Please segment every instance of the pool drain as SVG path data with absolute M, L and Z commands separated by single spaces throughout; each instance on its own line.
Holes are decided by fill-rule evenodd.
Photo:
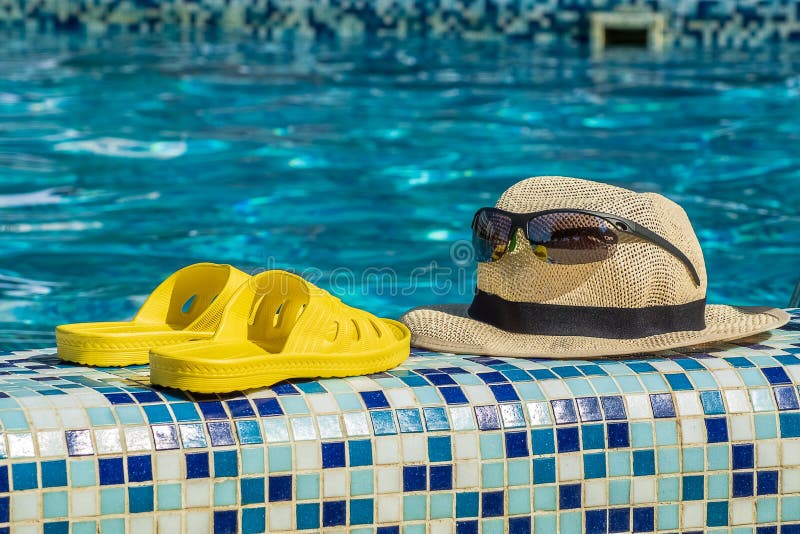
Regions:
M 665 14 L 637 9 L 620 9 L 612 12 L 595 12 L 590 14 L 590 40 L 593 51 L 600 52 L 607 48 L 620 46 L 644 48 L 656 52 L 663 50 L 664 44 Z

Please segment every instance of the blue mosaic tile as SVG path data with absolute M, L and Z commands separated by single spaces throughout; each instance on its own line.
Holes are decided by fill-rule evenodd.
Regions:
M 545 484 L 554 483 L 556 474 L 555 467 L 555 460 L 552 458 L 535 458 L 533 461 L 533 478 L 534 484 Z
M 319 503 L 304 503 L 296 505 L 295 517 L 297 517 L 297 526 L 298 530 L 310 530 L 319 528 L 320 510 Z
M 754 466 L 754 448 L 753 444 L 734 444 L 732 447 L 732 469 L 736 470 L 739 469 L 752 469 Z
M 509 384 L 491 384 L 489 387 L 494 396 L 498 402 L 511 402 L 520 400 L 514 387 Z
M 777 405 L 779 410 L 795 410 L 800 409 L 800 404 L 798 404 L 798 400 L 795 388 L 795 386 L 779 386 L 773 388 L 773 390 Z
M 429 467 L 429 482 L 431 491 L 436 491 L 451 490 L 453 486 L 453 469 L 451 465 L 433 465 Z
M 42 487 L 47 488 L 67 486 L 68 484 L 66 461 L 62 460 L 41 461 L 41 473 Z M 8 467 L 3 465 L 0 469 L 0 493 L 9 491 L 8 480 Z
M 650 532 L 654 531 L 655 516 L 653 507 L 639 507 L 633 509 L 633 532 Z
M 328 501 L 323 503 L 323 526 L 328 527 L 344 525 L 346 522 L 346 501 Z
M 359 392 L 367 408 L 371 409 L 378 408 L 390 408 L 388 401 L 386 397 L 382 391 L 367 391 L 365 392 Z
M 630 529 L 630 520 L 631 510 L 628 508 L 615 508 L 608 510 L 608 532 L 612 533 L 623 532 L 628 532 Z
M 610 448 L 630 447 L 629 429 L 627 423 L 610 423 L 606 425 L 608 446 Z
M 17 463 L 12 465 L 12 471 L 13 491 L 19 491 L 38 488 L 38 464 L 34 462 L 28 462 L 24 463 Z
M 214 451 L 213 456 L 214 474 L 215 478 L 232 477 L 238 476 L 238 457 L 236 451 L 230 450 L 224 451 Z
M 759 471 L 757 474 L 757 495 L 770 495 L 778 493 L 779 481 L 779 471 Z
M 403 469 L 403 491 L 409 492 L 414 491 L 423 491 L 427 489 L 427 468 L 424 466 L 405 466 Z
M 234 445 L 235 443 L 231 426 L 229 422 L 209 422 L 207 425 L 210 438 L 213 446 L 217 446 Z
M 300 391 L 293 384 L 284 382 L 273 385 L 270 389 L 278 395 L 280 396 L 291 395 L 300 395 Z
M 372 424 L 375 435 L 385 435 L 396 434 L 397 432 L 392 412 L 388 410 L 375 410 L 370 412 L 370 416 L 372 420 Z
M 531 517 L 510 517 L 508 521 L 508 530 L 509 534 L 530 534 L 532 530 Z
M 275 398 L 258 398 L 253 401 L 260 416 L 265 417 L 283 415 L 283 411 L 277 399 Z
M 565 428 L 558 428 L 556 431 L 558 448 L 558 452 L 561 453 L 574 452 L 580 450 L 580 445 L 579 432 L 577 427 L 567 427 Z
M 663 375 L 669 384 L 671 389 L 674 391 L 692 390 L 694 388 L 692 384 L 686 375 L 681 373 L 670 373 Z
M 129 482 L 141 482 L 152 481 L 153 477 L 151 456 L 129 456 L 127 459 L 127 472 Z
M 676 416 L 675 410 L 671 394 L 650 394 L 650 400 L 654 417 L 659 418 L 667 418 Z
M 98 461 L 98 471 L 100 478 L 100 485 L 105 486 L 115 484 L 125 484 L 125 470 L 122 458 L 100 458 Z
M 504 503 L 505 496 L 503 491 L 493 491 L 489 492 L 483 492 L 481 495 L 481 517 L 494 517 L 503 516 L 505 508 Z
M 737 498 L 740 497 L 748 497 L 754 495 L 754 477 L 752 472 L 738 472 L 732 474 L 732 496 Z
M 606 454 L 601 452 L 597 453 L 585 454 L 583 457 L 584 475 L 586 479 L 603 478 L 607 477 L 606 462 Z
M 717 417 L 713 418 L 706 418 L 705 423 L 707 435 L 707 441 L 710 443 L 727 442 L 729 438 L 727 418 L 722 417 Z
M 294 385 L 301 391 L 307 394 L 326 393 L 327 391 L 319 382 L 315 381 L 297 381 Z
M 234 400 L 228 400 L 226 403 L 230 412 L 232 417 L 236 418 L 243 417 L 254 417 L 255 413 L 248 399 L 236 399 Z
M 432 384 L 438 386 L 452 385 L 456 385 L 458 383 L 448 375 L 444 373 L 431 373 L 425 375 L 426 379 Z
M 290 475 L 282 475 L 280 476 L 270 476 L 268 480 L 268 496 L 269 502 L 273 502 L 288 501 L 292 499 L 292 481 L 293 477 Z
M 150 512 L 154 511 L 154 497 L 153 486 L 135 486 L 127 488 L 128 498 L 128 508 L 131 514 Z
M 536 429 L 532 430 L 531 435 L 532 450 L 534 455 L 551 454 L 555 452 L 554 430 L 550 428 L 544 429 Z
M 253 534 L 266 531 L 266 519 L 265 508 L 261 507 L 256 508 L 247 508 L 242 510 L 242 534 Z
M 581 397 L 574 400 L 578 406 L 578 413 L 580 413 L 581 421 L 599 421 L 604 417 L 600 409 L 600 403 L 596 397 Z
M 700 396 L 705 415 L 719 415 L 725 413 L 725 409 L 720 391 L 701 391 Z
M 345 456 L 345 442 L 334 442 L 332 443 L 322 443 L 322 464 L 323 468 L 330 468 L 343 467 L 346 465 Z
M 581 430 L 582 436 L 582 445 L 584 450 L 603 449 L 606 445 L 606 439 L 604 426 L 600 424 L 596 424 L 594 425 L 584 425 Z
M 621 396 L 605 396 L 601 398 L 604 413 L 607 420 L 617 420 L 626 419 L 626 414 L 623 400 Z
M 215 511 L 213 515 L 213 530 L 214 534 L 234 534 L 239 531 L 238 524 L 238 513 L 235 511 Z
M 105 394 L 105 396 L 111 403 L 115 405 L 122 404 L 131 404 L 136 402 L 131 396 L 124 393 L 111 393 L 109 394 Z
M 717 501 L 713 502 L 708 502 L 706 508 L 706 527 L 719 527 L 728 525 L 729 510 L 728 509 L 728 501 Z
M 577 423 L 577 418 L 574 401 L 573 399 L 552 400 L 551 403 L 555 419 L 558 424 Z
M 793 438 L 800 437 L 800 413 L 782 413 L 779 415 L 780 427 L 780 436 L 783 438 Z
M 198 406 L 205 420 L 209 420 L 228 419 L 228 415 L 223 406 L 222 402 L 216 401 L 206 401 L 198 403 Z
M 562 378 L 566 378 L 584 376 L 575 366 L 559 366 L 552 369 L 553 372 Z
M 460 387 L 443 387 L 439 389 L 439 390 L 446 403 L 455 405 L 460 404 L 467 404 L 468 402 L 467 398 Z
M 548 369 L 535 369 L 528 371 L 532 378 L 539 380 L 555 379 L 559 378 L 558 376 Z
M 373 461 L 372 448 L 372 443 L 368 440 L 354 440 L 348 442 L 349 456 L 350 467 L 366 466 L 372 465 Z
M 452 460 L 452 442 L 450 436 L 432 436 L 427 438 L 428 446 L 428 457 L 430 462 L 448 462 Z
M 505 449 L 507 458 L 524 457 L 530 455 L 527 439 L 528 435 L 527 431 L 519 431 L 515 432 L 505 432 Z
M 261 429 L 258 422 L 254 420 L 246 420 L 242 421 L 236 421 L 236 426 L 239 442 L 244 445 L 251 444 L 259 444 L 263 442 L 261 434 Z
M 559 487 L 559 507 L 563 510 L 581 508 L 581 484 L 567 484 Z
M 350 521 L 351 525 L 371 525 L 374 521 L 374 504 L 372 499 L 354 499 L 350 501 Z
M 147 391 L 134 392 L 133 395 L 137 402 L 142 403 L 151 403 L 164 402 L 160 395 L 156 392 L 147 390 Z
M 786 384 L 790 384 L 792 383 L 790 379 L 785 370 L 781 367 L 771 367 L 767 368 L 762 368 L 761 370 L 769 382 L 769 383 L 773 385 Z
M 499 412 L 496 406 L 477 406 L 474 408 L 478 424 L 478 428 L 481 430 L 496 430 L 501 428 Z
M 187 478 L 191 479 L 194 478 L 206 478 L 210 476 L 209 457 L 208 452 L 204 452 L 200 453 L 191 453 L 185 455 Z

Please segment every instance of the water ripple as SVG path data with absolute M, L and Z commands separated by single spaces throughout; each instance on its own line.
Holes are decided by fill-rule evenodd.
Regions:
M 0 194 L 0 209 L 5 208 L 27 206 L 34 206 L 54 204 L 58 204 L 64 200 L 63 194 L 71 191 L 66 188 L 49 188 L 42 190 L 28 193 L 10 194 Z
M 180 157 L 186 153 L 187 147 L 186 142 L 169 142 L 165 141 L 145 142 L 128 139 L 106 137 L 104 138 L 56 143 L 53 150 L 64 152 L 77 153 L 88 153 L 111 157 L 166 160 Z

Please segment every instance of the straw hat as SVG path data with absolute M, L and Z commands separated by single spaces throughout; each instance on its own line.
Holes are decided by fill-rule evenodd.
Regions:
M 604 261 L 577 265 L 552 264 L 539 260 L 519 229 L 516 248 L 495 262 L 478 264 L 477 289 L 472 309 L 469 304 L 448 304 L 411 309 L 401 319 L 412 331 L 412 344 L 429 350 L 501 356 L 556 358 L 577 358 L 650 352 L 745 337 L 779 327 L 789 321 L 789 314 L 777 308 L 705 305 L 707 278 L 702 252 L 685 210 L 669 199 L 654 193 L 638 193 L 611 185 L 573 178 L 548 176 L 525 179 L 506 190 L 495 207 L 513 213 L 529 213 L 553 209 L 583 209 L 618 215 L 646 227 L 676 246 L 690 260 L 701 280 L 698 286 L 682 262 L 657 245 L 642 240 L 620 241 L 614 254 Z M 517 324 L 513 331 L 495 325 Z

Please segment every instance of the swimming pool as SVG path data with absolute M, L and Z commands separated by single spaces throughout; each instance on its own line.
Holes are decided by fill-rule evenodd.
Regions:
M 474 267 L 464 246 L 472 214 L 521 177 L 550 174 L 578 176 L 665 194 L 685 206 L 705 250 L 711 302 L 784 306 L 800 274 L 800 153 L 800 55 L 795 47 L 753 52 L 676 52 L 657 58 L 641 52 L 619 52 L 595 60 L 579 49 L 547 49 L 524 43 L 391 42 L 288 45 L 233 42 L 193 43 L 163 38 L 56 36 L 0 41 L 0 348 L 52 346 L 52 327 L 63 322 L 129 318 L 155 283 L 182 265 L 205 260 L 233 263 L 249 271 L 272 267 L 294 268 L 353 303 L 381 315 L 396 316 L 413 304 L 469 300 Z

